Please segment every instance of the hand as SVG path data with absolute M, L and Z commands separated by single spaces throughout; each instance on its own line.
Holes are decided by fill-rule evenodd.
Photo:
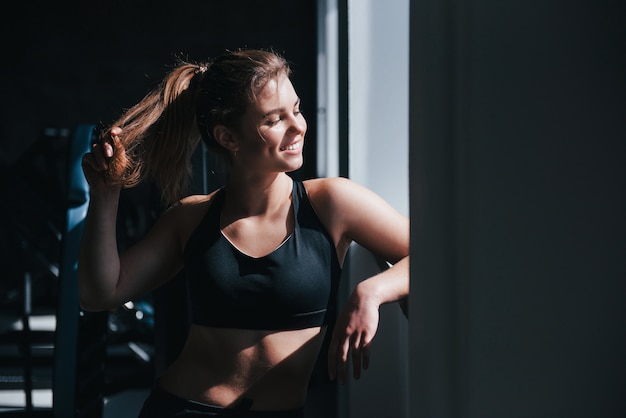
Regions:
M 370 359 L 370 345 L 377 331 L 379 322 L 379 304 L 370 297 L 362 290 L 363 286 L 358 286 L 350 297 L 346 306 L 340 314 L 337 320 L 330 343 L 328 355 L 328 370 L 331 381 L 338 377 L 339 383 L 345 383 L 347 375 L 348 361 L 350 353 L 352 358 L 353 374 L 354 379 L 359 379 L 361 375 L 361 369 L 365 370 L 369 367 Z
M 108 188 L 120 188 L 113 185 L 107 180 L 107 173 L 111 161 L 115 154 L 124 151 L 119 136 L 122 130 L 118 127 L 111 128 L 110 134 L 93 144 L 91 151 L 84 155 L 82 161 L 82 166 L 85 177 L 92 190 L 102 190 Z

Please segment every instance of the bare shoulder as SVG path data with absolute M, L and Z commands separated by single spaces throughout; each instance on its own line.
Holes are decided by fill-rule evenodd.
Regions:
M 173 204 L 165 210 L 158 222 L 165 228 L 171 228 L 179 234 L 181 241 L 186 241 L 186 238 L 200 221 L 210 206 L 216 193 L 216 191 L 206 195 L 194 195 L 188 196 Z
M 329 209 L 338 206 L 350 205 L 352 203 L 357 204 L 361 201 L 371 199 L 375 194 L 365 187 L 350 179 L 341 177 L 334 177 L 330 178 L 320 178 L 308 180 L 304 182 L 307 193 L 315 206 L 326 207 Z
M 409 230 L 408 218 L 400 213 L 375 192 L 352 180 L 344 178 L 325 178 L 305 182 L 305 186 L 318 215 L 336 241 L 346 246 L 351 242 L 356 242 L 376 254 L 391 262 L 395 262 L 408 254 Z
M 195 210 L 202 210 L 203 206 L 205 208 L 209 206 L 217 192 L 217 190 L 207 194 L 203 194 L 191 195 L 183 198 L 177 202 L 171 205 L 166 211 L 166 213 L 172 211 L 180 213 L 188 213 Z
M 344 233 L 355 217 L 370 216 L 368 208 L 377 203 L 383 205 L 385 203 L 376 194 L 365 187 L 349 179 L 341 177 L 335 177 L 331 178 L 323 178 L 308 180 L 304 182 L 305 187 L 310 200 L 318 215 L 329 229 L 339 232 Z
M 173 205 L 173 207 L 184 207 L 189 208 L 200 205 L 205 204 L 209 204 L 217 192 L 217 190 L 207 194 L 201 194 L 191 195 L 183 198 Z
M 307 180 L 303 182 L 307 191 L 308 195 L 314 198 L 331 198 L 334 196 L 340 197 L 345 192 L 355 187 L 363 187 L 349 179 L 341 177 L 333 177 L 331 178 L 318 178 Z

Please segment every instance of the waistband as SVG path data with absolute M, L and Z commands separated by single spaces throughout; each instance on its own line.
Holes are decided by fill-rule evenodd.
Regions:
M 189 417 L 222 417 L 245 418 L 304 418 L 304 408 L 299 408 L 294 410 L 272 411 L 264 411 L 250 410 L 253 404 L 253 399 L 243 398 L 234 406 L 225 407 L 181 398 L 165 390 L 156 384 L 149 396 L 144 403 L 139 418 L 174 417 L 178 418 Z

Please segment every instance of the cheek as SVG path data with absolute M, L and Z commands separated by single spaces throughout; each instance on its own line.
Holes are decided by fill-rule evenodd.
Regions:
M 262 127 L 253 127 L 247 130 L 242 142 L 246 148 L 258 150 L 266 146 L 267 141 L 268 143 L 267 137 L 270 132 L 264 131 Z
M 273 129 L 259 129 L 255 142 L 255 146 L 262 148 L 272 147 L 280 144 L 283 139 L 285 132 L 278 129 Z

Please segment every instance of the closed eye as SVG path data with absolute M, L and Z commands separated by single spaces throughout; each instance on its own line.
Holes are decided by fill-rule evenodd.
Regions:
M 266 119 L 265 124 L 268 126 L 273 126 L 281 122 L 286 119 L 286 114 L 282 114 L 278 116 L 280 117 L 270 119 Z M 293 116 L 296 117 L 303 115 L 302 111 L 299 109 L 297 109 L 293 111 Z
M 286 114 L 284 108 L 282 109 L 275 109 L 269 112 L 264 115 L 266 118 L 264 124 L 271 127 L 281 122 L 286 118 Z M 299 97 L 294 104 L 293 116 L 297 117 L 303 114 L 300 106 L 301 102 Z

